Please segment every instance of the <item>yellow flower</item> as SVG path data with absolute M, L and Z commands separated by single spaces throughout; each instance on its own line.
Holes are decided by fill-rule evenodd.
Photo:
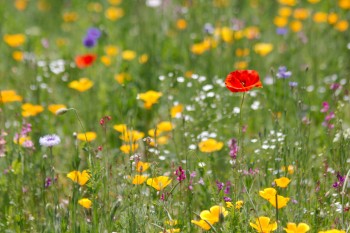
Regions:
M 142 132 L 135 130 L 127 130 L 126 132 L 125 130 L 119 138 L 128 143 L 131 142 L 136 142 L 136 141 L 141 139 L 143 138 L 145 134 Z
M 178 19 L 176 23 L 176 25 L 177 29 L 182 30 L 186 29 L 187 25 L 187 23 L 185 19 Z
M 82 140 L 80 141 L 85 141 L 89 142 L 95 140 L 97 136 L 98 135 L 94 132 L 88 132 L 84 133 L 78 133 L 77 135 L 77 139 Z
M 114 78 L 119 84 L 124 84 L 126 80 L 127 81 L 130 81 L 131 79 L 131 75 L 128 73 L 125 72 L 117 74 L 114 76 Z
M 78 201 L 79 204 L 85 208 L 89 209 L 90 207 L 91 209 L 92 203 L 89 199 L 85 198 L 81 199 Z
M 338 3 L 339 7 L 343 9 L 348 10 L 350 9 L 350 0 L 339 0 Z
M 303 26 L 301 22 L 299 21 L 293 21 L 290 23 L 290 27 L 293 32 L 298 32 L 302 30 Z
M 108 0 L 109 4 L 113 5 L 117 5 L 121 3 L 123 1 L 121 0 Z
M 167 136 L 159 136 L 161 137 L 157 137 L 155 142 L 154 138 L 153 140 L 152 138 L 151 141 L 149 144 L 151 146 L 155 147 L 157 142 L 157 145 L 163 145 L 168 143 L 168 141 L 169 137 Z
M 289 7 L 281 7 L 280 9 L 279 7 L 278 14 L 282 17 L 289 17 L 292 13 L 292 9 Z
M 259 195 L 264 198 L 264 199 L 269 200 L 272 198 L 276 198 L 275 197 L 277 193 L 277 191 L 273 188 L 267 188 L 262 191 L 259 191 Z
M 61 109 L 67 109 L 67 107 L 65 105 L 61 104 L 51 104 L 48 106 L 48 110 L 52 113 L 56 115 L 56 112 Z
M 146 181 L 147 177 L 142 175 L 135 175 L 132 181 L 132 184 L 138 185 L 144 183 Z
M 193 44 L 191 48 L 191 52 L 194 54 L 199 55 L 203 54 L 204 52 L 208 50 L 207 46 L 203 43 L 195 43 L 197 44 Z
M 309 14 L 309 10 L 304 8 L 297 8 L 299 9 L 295 9 L 293 15 L 295 19 L 302 20 L 306 20 L 304 19 L 308 18 Z
M 147 92 L 138 94 L 138 99 L 140 99 L 144 101 L 144 106 L 146 109 L 150 109 L 154 103 L 155 104 L 158 103 L 158 99 L 162 96 L 162 94 L 161 92 L 157 92 L 152 90 L 148 91 Z
M 83 170 L 82 172 L 73 170 L 75 171 L 73 171 L 67 174 L 67 177 L 71 179 L 72 181 L 77 183 L 82 186 L 85 185 L 90 178 L 90 176 L 88 172 L 88 170 Z
M 339 22 L 335 24 L 335 28 L 339 31 L 343 32 L 347 30 L 349 25 L 347 21 L 346 20 L 343 20 L 339 21 Z
M 202 220 L 197 221 L 195 220 L 191 220 L 191 224 L 192 223 L 202 228 L 202 229 L 207 231 L 210 230 L 211 226 L 212 225 L 209 225 L 214 223 L 211 223 L 209 221 L 207 222 L 207 221 L 200 219 Z M 208 224 L 208 222 L 209 222 L 211 224 Z
M 328 19 L 327 19 L 329 24 L 335 24 L 338 20 L 338 15 L 335 13 L 331 13 L 328 15 Z
M 229 208 L 233 207 L 233 206 L 232 202 L 225 202 L 227 208 Z
M 288 21 L 289 20 L 285 17 L 277 16 L 274 18 L 274 24 L 278 27 L 285 27 L 287 25 Z
M 243 70 L 247 68 L 248 67 L 248 63 L 245 61 L 239 61 L 235 63 L 234 66 L 235 68 L 239 70 Z
M 13 59 L 17 61 L 22 61 L 24 57 L 24 53 L 20 51 L 14 51 L 12 54 Z
M 5 104 L 3 103 L 14 102 L 18 102 L 22 101 L 23 98 L 21 96 L 17 95 L 16 91 L 12 90 L 2 90 L 4 91 L 0 91 L 0 103 Z
M 105 14 L 106 18 L 112 21 L 115 21 L 119 19 L 124 16 L 124 10 L 120 8 L 114 7 L 109 7 L 105 12 Z
M 270 43 L 256 43 L 254 47 L 254 51 L 258 54 L 262 56 L 265 56 L 270 53 L 273 49 L 273 45 Z
M 22 105 L 22 116 L 25 117 L 35 116 L 43 111 L 45 109 L 40 105 L 33 105 L 29 103 L 27 103 Z
M 223 143 L 221 142 L 219 142 L 214 139 L 208 139 L 199 143 L 199 149 L 201 152 L 210 153 L 212 152 L 221 150 L 223 146 Z
M 162 122 L 161 122 L 156 126 L 157 130 L 162 131 L 160 132 L 166 131 L 170 131 L 174 128 L 172 123 L 169 121 L 164 121 Z
M 170 114 L 172 118 L 175 118 L 180 116 L 183 110 L 183 105 L 179 104 L 175 106 L 173 106 L 170 110 Z
M 244 57 L 249 55 L 250 51 L 248 48 L 238 48 L 237 50 L 236 48 L 235 55 L 238 57 Z
M 65 12 L 62 17 L 65 23 L 66 22 L 75 22 L 78 18 L 78 14 L 75 12 Z
M 282 208 L 286 206 L 290 199 L 291 198 L 287 198 L 280 195 L 277 195 L 277 205 L 276 202 L 276 196 L 270 199 L 269 200 L 270 204 L 274 206 L 275 208 L 277 207 L 278 209 Z
M 29 136 L 21 136 L 17 139 L 15 139 L 13 140 L 15 144 L 18 144 L 22 146 L 24 142 L 32 140 L 31 139 L 31 137 Z
M 140 173 L 144 172 L 145 171 L 149 168 L 150 164 L 150 163 L 139 161 L 138 161 L 136 165 L 136 171 Z
M 262 233 L 269 233 L 276 230 L 277 228 L 277 222 L 270 223 L 270 218 L 263 216 L 262 216 L 255 220 L 255 223 L 251 223 L 250 221 L 250 226 L 254 228 L 257 232 Z
M 205 220 L 211 223 L 215 223 L 220 221 L 222 219 L 228 215 L 228 212 L 224 207 L 216 205 L 210 208 L 210 212 L 209 210 L 205 210 L 200 213 L 200 216 L 202 220 Z
M 81 78 L 81 79 L 73 81 L 68 84 L 69 87 L 76 90 L 80 92 L 83 92 L 91 88 L 94 84 L 92 81 L 87 78 Z
M 294 167 L 292 165 L 288 165 L 287 170 L 289 174 L 294 174 Z M 286 167 L 284 166 L 282 166 L 281 170 L 284 171 L 286 170 Z
M 100 60 L 101 60 L 102 63 L 106 66 L 110 66 L 111 64 L 111 58 L 108 56 L 101 56 Z
M 167 229 L 164 231 L 158 232 L 161 233 L 176 233 L 180 232 L 180 228 L 175 228 L 177 229 L 173 228 L 171 229 Z
M 101 12 L 103 9 L 103 7 L 100 3 L 96 2 L 92 2 L 88 3 L 87 7 L 88 11 L 95 12 Z
M 117 124 L 119 125 L 114 125 L 113 128 L 117 131 L 121 133 L 123 133 L 127 131 L 127 125 L 125 124 Z
M 296 0 L 278 0 L 279 3 L 283 5 L 294 6 L 296 5 Z
M 294 223 L 289 223 L 291 222 L 287 223 L 287 228 L 285 228 L 283 229 L 287 232 L 285 233 L 305 233 L 310 230 L 310 228 L 307 224 L 303 223 L 299 223 L 298 226 Z
M 308 0 L 309 3 L 314 4 L 319 2 L 321 0 Z
M 232 29 L 227 27 L 223 27 L 221 30 L 221 37 L 224 42 L 229 43 L 233 42 L 234 34 Z
M 131 50 L 124 50 L 122 53 L 122 57 L 124 60 L 129 61 L 133 60 L 136 56 L 136 52 Z
M 16 9 L 20 11 L 24 11 L 26 9 L 28 2 L 28 0 L 15 0 L 15 5 Z
M 107 56 L 112 56 L 110 57 L 115 56 L 118 54 L 119 50 L 120 49 L 116 46 L 110 45 L 106 46 L 105 45 L 104 51 L 105 49 L 105 54 L 106 52 Z
M 141 64 L 145 64 L 148 60 L 149 58 L 147 54 L 142 54 L 139 58 L 139 63 Z
M 347 233 L 343 230 L 331 229 L 333 230 L 320 231 L 317 233 Z
M 3 38 L 4 42 L 11 47 L 18 47 L 22 45 L 25 42 L 26 38 L 24 34 L 5 34 Z
M 239 209 L 238 210 L 242 208 L 244 203 L 242 200 L 240 200 L 236 202 L 235 205 L 235 209 Z
M 250 40 L 253 39 L 255 39 L 259 37 L 260 33 L 259 28 L 254 26 L 250 26 L 252 27 L 247 27 L 244 31 L 244 33 L 243 31 L 245 37 Z
M 274 181 L 278 187 L 285 188 L 287 187 L 290 182 L 290 179 L 286 177 L 282 177 L 278 179 L 275 179 Z
M 327 22 L 328 18 L 328 14 L 324 12 L 316 12 L 313 17 L 313 21 L 317 23 L 323 23 Z
M 121 146 L 120 149 L 123 153 L 128 154 L 135 152 L 138 148 L 139 145 L 137 144 L 132 144 L 132 146 L 128 144 L 125 144 Z
M 147 185 L 148 185 L 154 188 L 159 191 L 162 190 L 171 183 L 172 179 L 168 179 L 170 178 L 166 176 L 157 176 L 159 177 L 152 178 L 148 178 L 147 181 Z

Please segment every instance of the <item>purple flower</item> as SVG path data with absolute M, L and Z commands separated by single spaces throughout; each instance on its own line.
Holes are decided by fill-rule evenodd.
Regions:
M 208 34 L 213 34 L 214 32 L 214 27 L 211 25 L 213 24 L 207 23 L 204 25 L 204 31 Z
M 228 181 L 227 180 L 226 185 L 224 192 L 225 194 L 229 194 L 230 192 L 231 183 L 232 182 Z
M 234 160 L 236 159 L 238 153 L 238 149 L 239 149 L 237 144 L 237 140 L 234 138 L 233 138 L 229 141 L 229 145 L 230 151 L 229 153 L 231 158 Z
M 91 48 L 95 46 L 97 41 L 94 37 L 88 36 L 86 36 L 83 41 L 84 46 L 88 48 Z
M 233 200 L 229 197 L 224 196 L 223 198 L 225 202 L 231 202 Z
M 288 29 L 286 28 L 277 28 L 276 31 L 277 34 L 280 35 L 284 35 L 288 33 Z
M 177 175 L 177 180 L 180 182 L 186 179 L 186 175 L 184 170 L 183 170 L 181 166 L 179 166 L 179 167 L 175 172 L 176 177 Z
M 342 86 L 338 83 L 332 83 L 330 87 L 331 90 L 336 90 L 340 88 Z
M 328 112 L 329 108 L 329 106 L 328 102 L 324 102 L 322 103 L 323 109 L 322 107 L 321 112 Z
M 224 186 L 224 183 L 220 182 L 217 180 L 216 183 L 218 190 L 219 193 L 223 188 Z
M 283 79 L 288 78 L 292 75 L 292 72 L 291 71 L 287 71 L 287 68 L 284 66 L 280 66 L 278 69 L 277 77 L 280 78 L 285 78 Z
M 289 82 L 289 86 L 292 87 L 297 87 L 298 85 L 298 83 L 296 82 Z
M 52 135 L 47 135 L 43 137 L 40 137 L 39 142 L 41 146 L 50 147 L 52 147 L 59 144 L 61 141 L 59 137 L 60 136 L 58 136 L 54 134 Z
M 101 35 L 101 31 L 97 28 L 91 27 L 93 28 L 89 28 L 87 32 L 87 36 L 95 39 L 99 39 Z
M 51 186 L 52 182 L 51 178 L 47 177 L 45 180 L 45 188 L 49 188 L 47 187 Z

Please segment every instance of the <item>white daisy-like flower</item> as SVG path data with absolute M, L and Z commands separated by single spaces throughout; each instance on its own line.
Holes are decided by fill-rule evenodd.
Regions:
M 58 136 L 54 134 L 50 135 L 48 135 L 41 137 L 40 136 L 39 142 L 41 146 L 50 147 L 52 147 L 59 144 L 61 141 L 59 137 L 60 136 Z

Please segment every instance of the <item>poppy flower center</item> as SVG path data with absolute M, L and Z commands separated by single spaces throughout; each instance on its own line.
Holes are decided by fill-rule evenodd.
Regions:
M 240 83 L 245 87 L 246 86 L 246 82 L 240 80 Z

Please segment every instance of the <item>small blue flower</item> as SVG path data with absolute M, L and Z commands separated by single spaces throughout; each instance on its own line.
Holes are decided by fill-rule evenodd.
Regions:
M 287 68 L 284 66 L 280 66 L 278 69 L 277 77 L 280 78 L 289 78 L 292 74 L 292 72 L 291 71 L 287 71 Z

